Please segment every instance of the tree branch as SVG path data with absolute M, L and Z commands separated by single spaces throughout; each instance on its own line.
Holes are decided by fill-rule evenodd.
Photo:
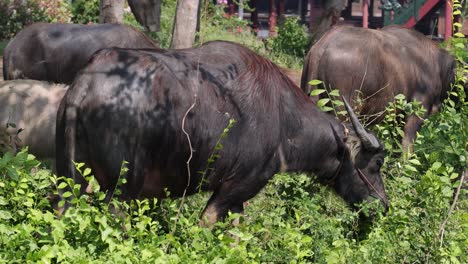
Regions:
M 454 199 L 445 219 L 440 226 L 439 230 L 440 238 L 440 246 L 442 246 L 444 237 L 445 230 L 445 226 L 447 223 L 449 219 L 449 218 L 453 211 L 458 200 L 461 188 L 462 187 L 464 183 L 464 179 L 466 174 L 466 170 L 465 169 L 462 173 L 460 180 L 460 183 L 457 189 Z

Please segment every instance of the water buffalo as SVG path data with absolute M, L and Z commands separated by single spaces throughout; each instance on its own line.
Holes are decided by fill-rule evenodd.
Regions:
M 394 96 L 398 94 L 404 94 L 408 101 L 417 100 L 421 102 L 426 111 L 423 118 L 437 110 L 443 100 L 447 96 L 450 85 L 454 81 L 455 65 L 454 58 L 447 52 L 432 41 L 416 31 L 398 26 L 385 27 L 380 30 L 368 29 L 344 26 L 334 28 L 323 36 L 310 50 L 306 57 L 302 75 L 301 86 L 304 92 L 309 93 L 316 86 L 308 85 L 309 81 L 315 79 L 322 80 L 327 88 L 339 89 L 340 93 L 351 102 L 354 109 L 358 109 L 361 115 L 368 116 L 370 123 L 380 122 L 383 118 L 386 106 L 394 100 Z M 406 151 L 412 144 L 417 132 L 422 124 L 423 119 L 414 115 L 407 117 L 404 131 L 403 146 Z
M 146 31 L 153 32 L 160 32 L 160 22 L 162 1 L 158 0 L 127 0 L 128 4 L 137 21 L 145 27 Z
M 116 24 L 97 24 L 89 25 L 36 23 L 27 27 L 21 31 L 9 42 L 4 51 L 3 64 L 3 72 L 4 80 L 23 79 L 28 79 L 43 80 L 58 83 L 70 84 L 78 71 L 84 67 L 93 53 L 100 49 L 110 47 L 135 48 L 155 48 L 156 46 L 146 35 L 128 26 Z
M 30 153 L 41 159 L 55 159 L 55 130 L 56 116 L 59 104 L 66 91 L 66 86 L 62 84 L 52 84 L 45 82 L 30 80 L 14 80 L 10 81 L 0 82 L 0 123 L 0 144 L 2 148 L 8 149 L 14 152 L 23 146 L 28 146 Z
M 149 197 L 165 198 L 167 188 L 173 197 L 192 194 L 200 190 L 214 191 L 203 212 L 201 223 L 210 226 L 229 212 L 242 212 L 244 202 L 256 195 L 277 172 L 313 172 L 322 182 L 331 185 L 350 205 L 376 197 L 388 205 L 380 170 L 384 159 L 382 145 L 372 133 L 366 131 L 349 107 L 352 124 L 342 123 L 332 116 L 324 113 L 274 64 L 239 44 L 221 41 L 207 43 L 198 48 L 181 50 L 158 50 L 106 49 L 97 52 L 86 67 L 80 72 L 60 105 L 57 118 L 57 174 L 71 178 L 85 189 L 87 183 L 76 170 L 72 161 L 85 162 L 92 170 L 102 189 L 108 191 L 107 200 L 111 197 L 119 176 L 122 161 L 128 161 L 127 183 L 122 188 L 121 198 L 125 200 Z M 236 121 L 222 140 L 222 150 L 215 151 L 216 143 L 232 119 Z M 216 158 L 211 162 L 207 162 L 214 153 Z

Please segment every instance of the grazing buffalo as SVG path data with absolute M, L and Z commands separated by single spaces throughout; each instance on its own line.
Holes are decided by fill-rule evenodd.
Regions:
M 14 80 L 12 81 L 0 82 L 0 123 L 0 148 L 7 149 L 15 152 L 23 146 L 28 146 L 30 153 L 41 159 L 55 159 L 55 130 L 56 116 L 59 104 L 66 91 L 66 86 L 62 85 L 32 80 Z
M 81 184 L 82 192 L 86 187 L 85 179 L 76 171 L 72 161 L 83 162 L 89 165 L 109 200 L 117 182 L 122 162 L 128 160 L 129 166 L 121 196 L 123 200 L 150 197 L 165 198 L 165 187 L 173 197 L 192 194 L 200 190 L 214 191 L 203 213 L 202 223 L 210 226 L 229 212 L 242 212 L 244 202 L 256 195 L 277 172 L 313 172 L 322 182 L 330 185 L 350 204 L 377 197 L 387 206 L 388 202 L 380 172 L 384 157 L 381 142 L 371 133 L 366 131 L 349 108 L 352 124 L 342 123 L 331 116 L 320 111 L 313 103 L 277 66 L 246 48 L 234 43 L 217 41 L 207 43 L 198 48 L 172 51 L 160 50 L 104 49 L 95 54 L 88 65 L 79 74 L 60 105 L 57 120 L 57 172 Z M 232 120 L 236 122 L 221 139 L 222 132 Z M 222 150 L 214 150 L 218 140 L 221 140 Z
M 70 84 L 80 69 L 84 67 L 94 52 L 100 49 L 111 47 L 134 48 L 156 48 L 155 44 L 144 34 L 130 27 L 117 24 L 97 24 L 89 25 L 36 23 L 27 27 L 21 31 L 9 42 L 4 51 L 3 64 L 3 72 L 4 80 L 23 79 L 28 79 L 43 80 L 58 83 Z
M 408 101 L 418 100 L 426 110 L 424 117 L 436 111 L 447 94 L 454 79 L 455 67 L 455 60 L 450 54 L 435 43 L 416 31 L 397 26 L 390 26 L 377 30 L 343 26 L 334 28 L 323 36 L 308 52 L 302 74 L 301 87 L 307 94 L 315 87 L 308 84 L 309 80 L 317 79 L 321 80 L 327 88 L 338 89 L 343 96 L 350 101 L 354 109 L 358 109 L 361 115 L 367 116 L 369 123 L 376 123 L 382 120 L 388 103 L 393 102 L 395 94 L 404 94 Z M 406 151 L 412 144 L 417 132 L 422 124 L 423 119 L 414 115 L 407 117 L 404 131 L 403 145 Z

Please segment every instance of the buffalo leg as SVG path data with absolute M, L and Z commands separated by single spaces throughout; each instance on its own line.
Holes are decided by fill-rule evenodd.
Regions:
M 242 216 L 244 212 L 244 208 L 243 203 L 238 203 L 240 204 L 236 204 L 229 209 L 232 213 L 241 214 Z M 231 221 L 232 225 L 237 226 L 240 222 L 240 218 L 238 217 L 237 217 Z
M 404 136 L 402 142 L 403 152 L 404 156 L 413 152 L 413 144 L 417 133 L 421 127 L 424 121 L 432 111 L 433 106 L 438 104 L 434 104 L 434 102 L 430 102 L 423 97 L 425 96 L 419 95 L 415 95 L 415 100 L 420 101 L 425 111 L 422 117 L 412 114 L 406 118 L 406 123 L 404 127 Z
M 404 136 L 402 142 L 403 152 L 404 154 L 408 154 L 413 152 L 413 144 L 417 133 L 421 127 L 424 121 L 424 120 L 428 115 L 426 111 L 423 118 L 417 116 L 417 115 L 413 114 L 408 117 L 406 123 L 404 127 Z
M 215 223 L 225 217 L 229 211 L 236 213 L 243 213 L 243 203 L 257 194 L 266 184 L 270 177 L 258 177 L 258 181 L 245 183 L 232 180 L 225 182 L 215 191 L 209 200 L 200 220 L 200 225 L 212 228 Z M 239 221 L 234 220 L 233 224 Z
M 120 200 L 129 201 L 135 199 L 139 197 L 143 187 L 145 170 L 144 163 L 146 156 L 141 154 L 136 154 L 133 163 L 128 163 L 128 171 L 120 177 L 126 177 L 126 182 L 121 188 L 121 193 L 119 196 Z M 113 195 L 115 188 L 118 188 L 118 176 L 112 184 L 113 188 L 109 190 L 107 195 L 109 196 L 107 202 L 110 202 L 110 199 Z M 118 173 L 113 175 L 120 175 L 120 167 L 114 167 L 114 173 L 116 172 Z
M 408 117 L 404 128 L 404 136 L 402 141 L 403 153 L 410 153 L 414 150 L 412 145 L 414 142 L 415 137 L 416 139 L 416 134 L 423 122 L 420 117 L 417 116 L 413 114 L 412 115 Z

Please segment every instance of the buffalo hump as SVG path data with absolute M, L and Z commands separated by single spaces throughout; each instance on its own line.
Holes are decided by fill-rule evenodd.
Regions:
M 144 34 L 128 26 L 117 24 L 96 24 L 88 25 L 51 23 L 36 23 L 27 27 L 21 31 L 9 42 L 4 51 L 3 64 L 3 72 L 4 80 L 23 79 L 31 79 L 48 81 L 58 83 L 70 84 L 80 69 L 84 67 L 94 52 L 104 48 L 114 47 L 131 48 L 156 48 L 156 45 Z

